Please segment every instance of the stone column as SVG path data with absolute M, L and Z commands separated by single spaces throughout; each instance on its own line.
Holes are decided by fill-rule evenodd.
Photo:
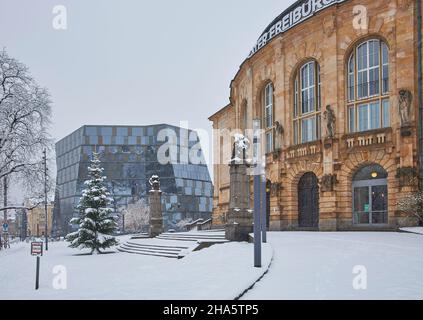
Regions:
M 149 181 L 152 188 L 149 192 L 150 212 L 150 220 L 149 237 L 153 238 L 159 235 L 164 232 L 163 221 L 163 217 L 161 201 L 161 195 L 162 193 L 160 189 L 160 180 L 158 176 L 152 176 Z
M 248 241 L 249 235 L 253 230 L 253 215 L 249 207 L 249 199 L 250 195 L 249 184 L 249 176 L 247 171 L 249 166 L 245 160 L 245 150 L 244 150 L 242 159 L 238 158 L 234 158 L 229 165 L 230 167 L 230 201 L 227 222 L 225 226 L 225 235 L 227 240 L 234 241 Z

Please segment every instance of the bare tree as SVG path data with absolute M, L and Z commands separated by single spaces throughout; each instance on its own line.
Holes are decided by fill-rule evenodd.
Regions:
M 131 232 L 145 232 L 149 224 L 150 213 L 150 209 L 145 200 L 141 199 L 136 202 L 127 206 L 122 212 L 125 217 L 125 230 Z
M 398 209 L 408 214 L 417 218 L 422 225 L 423 221 L 423 191 L 418 191 L 406 197 L 398 202 Z
M 0 181 L 4 179 L 18 181 L 22 184 L 31 199 L 39 199 L 43 192 L 44 173 L 42 159 L 43 148 L 51 151 L 52 142 L 47 132 L 50 124 L 51 112 L 51 101 L 47 89 L 40 87 L 30 75 L 27 67 L 15 59 L 8 56 L 4 49 L 0 53 Z M 21 206 L 9 206 L 0 204 L 0 211 L 23 208 Z

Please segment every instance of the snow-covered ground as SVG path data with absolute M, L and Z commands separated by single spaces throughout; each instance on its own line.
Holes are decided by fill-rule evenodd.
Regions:
M 373 299 L 423 299 L 423 236 L 409 233 L 366 233 L 362 232 L 352 233 L 309 233 L 305 232 L 293 233 L 269 233 L 269 242 L 274 249 L 274 260 L 269 271 L 261 281 L 256 284 L 254 288 L 245 295 L 242 299 Z M 364 280 L 365 272 L 367 272 L 367 290 L 354 290 L 353 283 L 355 277 L 360 276 L 360 280 Z M 359 273 L 353 274 L 354 267 Z
M 401 228 L 401 231 L 412 233 L 418 234 L 422 234 L 423 236 L 423 227 L 412 227 L 408 228 Z
M 265 272 L 266 268 L 258 269 L 253 267 L 253 245 L 246 243 L 229 243 L 216 245 L 198 252 L 191 253 L 185 258 L 181 260 L 114 252 L 110 254 L 89 256 L 81 255 L 78 250 L 68 248 L 66 242 L 54 242 L 49 244 L 49 250 L 41 259 L 40 290 L 34 291 L 35 279 L 35 257 L 30 256 L 30 244 L 24 243 L 14 244 L 10 250 L 0 251 L 0 299 L 158 299 L 181 300 L 190 299 L 233 299 L 239 295 L 259 278 Z M 66 266 L 67 276 L 67 290 L 54 290 L 53 285 L 54 276 L 53 268 L 58 265 Z M 271 259 L 271 247 L 267 245 L 264 249 L 264 266 L 268 266 Z M 121 243 L 126 240 L 120 239 Z
M 39 291 L 34 291 L 35 258 L 29 255 L 29 243 L 14 244 L 10 250 L 0 251 L 0 299 L 167 299 L 171 300 L 200 299 L 234 299 L 260 277 L 266 268 L 259 269 L 253 268 L 253 244 L 233 243 L 220 244 L 198 252 L 193 252 L 181 260 L 114 252 L 110 254 L 91 256 L 78 255 L 79 251 L 68 248 L 64 242 L 50 243 L 50 250 L 41 259 L 41 287 Z M 278 232 L 271 232 L 269 236 L 269 243 L 264 250 L 264 266 L 269 264 L 273 250 L 273 261 L 267 273 L 242 299 L 423 299 L 423 236 L 418 234 L 380 232 L 368 233 L 362 232 L 348 233 Z M 67 271 L 67 290 L 54 290 L 52 283 L 54 278 L 53 269 L 55 265 L 64 265 Z M 352 283 L 366 284 L 367 290 L 356 290 Z

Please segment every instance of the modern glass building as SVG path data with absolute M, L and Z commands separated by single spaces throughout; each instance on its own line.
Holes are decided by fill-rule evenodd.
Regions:
M 114 208 L 117 215 L 130 204 L 143 199 L 148 203 L 148 192 L 151 188 L 148 181 L 152 175 L 158 175 L 161 181 L 162 199 L 165 229 L 176 228 L 176 224 L 181 220 L 190 219 L 195 220 L 201 218 L 205 220 L 211 218 L 212 208 L 213 185 L 205 162 L 196 132 L 164 124 L 147 126 L 84 126 L 56 143 L 57 173 L 57 182 L 53 222 L 53 233 L 57 235 L 63 235 L 71 231 L 70 219 L 79 214 L 76 208 L 84 186 L 84 182 L 88 177 L 87 169 L 93 152 L 99 153 L 107 178 L 108 186 L 114 200 Z M 167 165 L 158 160 L 158 156 L 170 156 L 168 152 L 164 152 L 170 144 L 175 152 Z M 190 151 L 196 149 L 196 159 L 202 159 L 199 165 L 197 161 L 181 161 Z M 173 138 L 168 137 L 166 132 L 174 133 Z

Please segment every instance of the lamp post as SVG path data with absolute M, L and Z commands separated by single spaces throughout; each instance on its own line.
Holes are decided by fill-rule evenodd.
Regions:
M 262 168 L 263 170 L 262 161 L 261 127 L 261 119 L 253 119 L 253 140 L 254 176 L 254 220 L 254 267 L 261 268 L 262 264 L 261 245 L 262 242 L 261 237 L 261 233 L 262 229 L 261 224 L 261 215 L 260 213 L 262 209 L 261 204 L 262 197 L 261 193 L 266 190 L 262 190 Z
M 43 153 L 44 173 L 44 201 L 45 221 L 45 250 L 48 251 L 48 213 L 47 194 L 47 166 L 46 153 L 46 149 L 44 149 Z
M 261 190 L 260 188 L 261 196 L 261 223 L 262 241 L 263 243 L 267 243 L 267 184 L 266 180 L 265 175 L 261 175 Z

